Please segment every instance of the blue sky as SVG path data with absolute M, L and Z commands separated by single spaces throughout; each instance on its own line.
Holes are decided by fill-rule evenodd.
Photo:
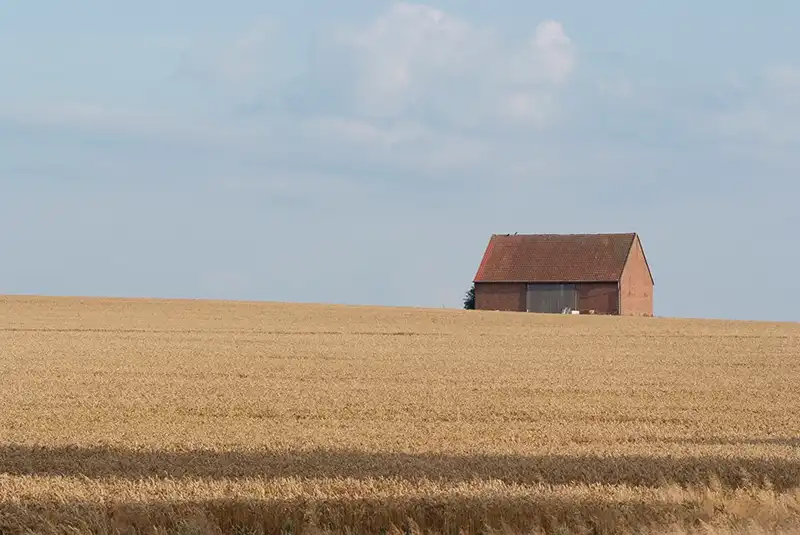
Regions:
M 483 2 L 468 0 L 423 4 L 396 2 L 143 1 L 125 4 L 94 0 L 74 2 L 36 1 L 4 3 L 0 28 L 0 293 L 222 298 L 459 308 L 491 233 L 586 232 L 639 232 L 655 277 L 656 315 L 797 321 L 800 212 L 800 39 L 796 30 L 800 4 L 777 0 L 761 7 L 742 1 Z

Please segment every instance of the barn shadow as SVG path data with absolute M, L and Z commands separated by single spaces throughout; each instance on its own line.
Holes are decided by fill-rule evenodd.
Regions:
M 0 444 L 0 474 L 84 476 L 92 478 L 113 477 L 136 479 L 150 477 L 163 478 L 199 477 L 212 479 L 251 477 L 371 478 L 391 477 L 409 480 L 430 479 L 446 481 L 493 480 L 524 484 L 620 484 L 656 487 L 670 482 L 685 485 L 703 485 L 715 478 L 724 487 L 771 484 L 777 489 L 800 488 L 800 460 L 781 458 L 753 458 L 721 456 L 678 457 L 631 455 L 612 456 L 580 455 L 472 455 L 377 453 L 348 450 L 273 451 L 269 450 L 229 451 L 196 450 L 182 451 L 134 450 L 106 447 L 53 447 Z

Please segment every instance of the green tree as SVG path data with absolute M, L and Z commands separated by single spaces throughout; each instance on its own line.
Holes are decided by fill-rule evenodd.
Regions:
M 464 305 L 464 309 L 473 310 L 475 309 L 475 287 L 474 283 L 473 283 L 467 293 L 463 301 Z

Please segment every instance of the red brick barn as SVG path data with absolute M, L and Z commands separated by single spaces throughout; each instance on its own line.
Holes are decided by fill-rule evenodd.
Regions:
M 654 281 L 637 233 L 614 234 L 582 234 L 492 235 L 475 277 L 475 309 L 551 313 L 559 313 L 566 308 L 600 314 L 653 316 Z

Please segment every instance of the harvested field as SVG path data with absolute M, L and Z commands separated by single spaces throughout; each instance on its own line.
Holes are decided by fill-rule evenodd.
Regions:
M 800 521 L 800 324 L 577 316 L 234 302 L 13 297 L 0 298 L 0 533 L 277 533 L 402 530 L 437 532 L 569 533 L 666 532 L 796 532 Z

